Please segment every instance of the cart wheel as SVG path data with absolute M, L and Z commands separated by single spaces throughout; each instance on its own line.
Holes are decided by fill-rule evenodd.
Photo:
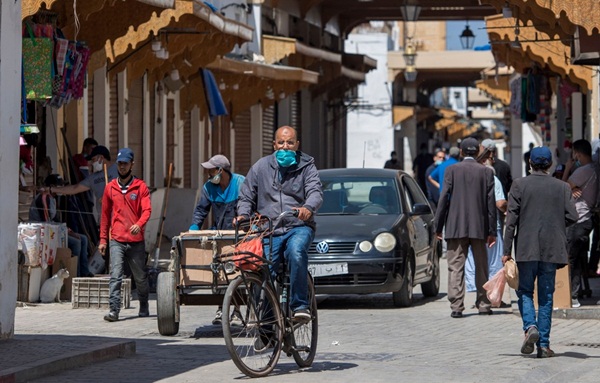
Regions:
M 175 272 L 162 272 L 158 274 L 157 283 L 157 300 L 158 330 L 161 335 L 169 336 L 177 334 L 179 329 L 179 322 L 176 322 L 177 312 L 179 309 L 176 298 L 177 291 L 175 285 Z

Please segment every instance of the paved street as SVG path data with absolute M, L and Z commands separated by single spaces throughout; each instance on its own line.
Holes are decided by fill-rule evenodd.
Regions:
M 424 300 L 417 288 L 413 307 L 405 309 L 393 308 L 390 295 L 322 297 L 319 306 L 319 348 L 313 367 L 299 371 L 292 358 L 282 357 L 273 375 L 263 380 L 275 382 L 388 382 L 399 381 L 422 382 L 597 382 L 600 375 L 600 321 L 555 319 L 552 334 L 552 348 L 558 353 L 555 358 L 542 360 L 520 354 L 522 335 L 520 318 L 509 309 L 496 309 L 493 316 L 479 316 L 472 306 L 476 297 L 469 293 L 465 318 L 452 320 L 446 294 L 445 273 L 442 279 L 442 292 L 437 299 Z M 162 337 L 158 334 L 155 317 L 137 319 L 137 301 L 133 301 L 133 308 L 122 311 L 122 322 L 110 323 L 102 321 L 104 311 L 89 309 L 72 309 L 70 304 L 52 304 L 18 308 L 15 332 L 19 340 L 40 336 L 51 337 L 61 342 L 72 340 L 74 346 L 96 342 L 101 337 L 116 340 L 135 340 L 137 348 L 136 355 L 71 370 L 36 380 L 40 382 L 214 382 L 233 381 L 244 377 L 230 360 L 219 327 L 210 324 L 216 308 L 207 306 L 182 306 L 182 320 L 179 334 L 174 337 Z M 151 306 L 151 314 L 156 314 L 155 302 Z M 444 259 L 441 265 L 445 272 L 446 263 Z

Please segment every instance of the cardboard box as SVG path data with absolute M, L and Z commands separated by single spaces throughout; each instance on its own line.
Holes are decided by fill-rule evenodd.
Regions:
M 65 269 L 69 272 L 70 278 L 65 279 L 63 285 L 61 289 L 60 296 L 61 301 L 70 301 L 72 293 L 72 284 L 73 278 L 76 278 L 78 273 L 78 257 L 73 257 L 70 249 L 62 247 L 57 249 L 56 257 L 53 264 L 52 269 L 52 275 L 55 275 L 59 269 Z
M 223 247 L 234 244 L 235 236 L 235 232 L 230 230 L 225 231 L 207 230 L 199 230 L 182 233 L 179 239 L 182 250 L 180 261 L 181 268 L 180 273 L 180 284 L 184 286 L 210 286 L 213 282 L 213 273 L 211 269 L 211 264 L 213 261 L 213 255 L 221 255 Z M 219 284 L 225 285 L 226 281 L 224 275 L 219 276 Z M 230 275 L 229 280 L 235 278 L 235 275 Z
M 555 291 L 553 295 L 553 309 L 560 309 L 571 308 L 571 290 L 569 272 L 569 265 L 557 270 L 556 274 L 555 283 Z M 537 281 L 536 281 L 533 298 L 534 302 L 534 305 L 537 311 L 538 306 L 537 297 Z

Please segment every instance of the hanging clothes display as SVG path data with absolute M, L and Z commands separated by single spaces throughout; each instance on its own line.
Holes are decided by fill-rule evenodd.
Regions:
M 84 42 L 72 41 L 67 40 L 61 30 L 50 24 L 36 24 L 26 20 L 23 30 L 23 86 L 26 100 L 45 101 L 47 105 L 58 108 L 72 100 L 82 98 L 86 80 L 87 67 L 90 57 L 90 50 Z

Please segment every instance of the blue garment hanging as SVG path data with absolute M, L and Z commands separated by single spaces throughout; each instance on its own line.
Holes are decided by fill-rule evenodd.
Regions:
M 207 101 L 209 110 L 209 114 L 211 119 L 215 117 L 215 116 L 228 115 L 228 113 L 220 92 L 214 76 L 210 70 L 206 69 L 201 69 L 204 83 L 205 94 Z

